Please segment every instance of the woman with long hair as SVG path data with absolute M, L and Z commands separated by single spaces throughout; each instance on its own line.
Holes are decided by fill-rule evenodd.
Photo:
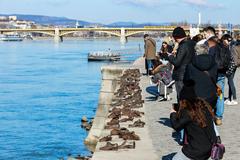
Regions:
M 168 43 L 164 41 L 163 43 L 162 41 L 162 47 L 161 45 L 160 53 L 172 53 L 173 49 L 172 46 L 168 45 Z
M 170 117 L 173 128 L 177 131 L 184 129 L 185 134 L 184 139 L 184 143 L 182 148 L 173 158 L 173 160 L 205 160 L 209 158 L 211 153 L 211 149 L 213 144 L 217 139 L 213 123 L 214 115 L 212 111 L 212 107 L 208 103 L 202 99 L 197 97 L 194 91 L 194 81 L 186 81 L 180 95 L 180 99 L 179 108 L 173 108 Z
M 236 105 L 238 104 L 237 99 L 236 92 L 236 88 L 234 83 L 234 79 L 235 73 L 237 69 L 237 68 L 236 64 L 234 60 L 233 53 L 229 52 L 230 56 L 231 54 L 230 64 L 227 71 L 226 72 L 226 76 L 228 80 L 229 91 L 228 95 L 228 99 L 223 102 L 227 105 Z M 230 34 L 224 34 L 221 39 L 221 44 L 222 42 L 223 46 L 230 49 L 231 47 L 230 45 L 233 39 Z

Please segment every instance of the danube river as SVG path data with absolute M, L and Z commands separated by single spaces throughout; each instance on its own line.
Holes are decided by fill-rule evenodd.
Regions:
M 0 159 L 28 160 L 45 160 L 49 159 L 54 160 L 62 157 L 66 158 L 68 154 L 76 155 L 81 154 L 87 155 L 88 152 L 83 143 L 84 138 L 88 135 L 80 126 L 82 116 L 85 115 L 89 118 L 94 116 L 97 105 L 101 81 L 101 76 L 100 67 L 108 63 L 87 62 L 87 54 L 91 51 L 100 51 L 109 49 L 116 50 L 122 54 L 125 60 L 133 60 L 140 56 L 143 51 L 138 49 L 140 45 L 143 50 L 143 44 L 142 39 L 130 39 L 126 46 L 121 46 L 119 39 L 110 39 L 106 40 L 66 40 L 62 43 L 56 44 L 51 40 L 40 40 L 17 42 L 0 42 Z

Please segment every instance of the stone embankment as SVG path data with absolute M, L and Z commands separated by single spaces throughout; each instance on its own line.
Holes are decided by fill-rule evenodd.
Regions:
M 178 144 L 177 140 L 178 136 L 171 127 L 169 116 L 172 104 L 176 102 L 176 93 L 174 92 L 170 95 L 172 99 L 171 101 L 167 101 L 161 102 L 151 99 L 151 96 L 145 91 L 146 87 L 150 85 L 149 81 L 149 77 L 145 76 L 140 77 L 139 85 L 142 91 L 141 94 L 144 100 L 143 107 L 137 110 L 144 113 L 140 119 L 140 120 L 146 123 L 144 128 L 129 128 L 128 125 L 133 123 L 135 120 L 119 125 L 126 128 L 131 131 L 133 131 L 140 137 L 140 141 L 135 140 L 135 149 L 120 149 L 113 151 L 103 151 L 99 149 L 107 144 L 104 142 L 99 142 L 99 139 L 111 134 L 111 130 L 104 129 L 104 127 L 110 120 L 108 116 L 112 108 L 112 103 L 114 99 L 114 94 L 119 88 L 120 76 L 128 69 L 138 68 L 143 74 L 144 70 L 143 66 L 144 62 L 142 58 L 134 62 L 134 66 L 113 66 L 103 67 L 102 72 L 102 87 L 99 98 L 99 104 L 93 126 L 86 140 L 86 144 L 93 144 L 93 150 L 95 151 L 92 158 L 94 160 L 121 160 L 125 159 L 134 160 L 153 160 L 158 159 L 167 160 L 171 160 L 174 154 L 182 148 Z M 230 160 L 238 160 L 240 156 L 240 140 L 239 136 L 240 130 L 239 126 L 240 122 L 239 115 L 239 109 L 240 105 L 230 106 L 225 105 L 223 125 L 218 127 L 220 132 L 221 138 L 223 143 L 226 147 L 226 152 L 223 159 Z M 235 83 L 237 92 L 237 96 L 239 99 L 239 95 L 238 88 L 239 90 L 240 73 L 238 70 L 235 76 Z M 123 140 L 113 135 L 111 143 L 121 145 Z M 228 89 L 227 80 L 226 81 L 225 93 L 228 93 Z
M 124 159 L 139 160 L 154 160 L 158 159 L 152 144 L 152 140 L 149 135 L 148 127 L 148 123 L 145 123 L 146 120 L 145 115 L 145 107 L 142 100 L 141 87 L 142 89 L 139 69 L 134 69 L 135 67 L 130 66 L 126 67 L 120 66 L 110 66 L 102 68 L 102 86 L 99 98 L 99 104 L 94 121 L 93 125 L 85 142 L 88 145 L 94 146 L 94 152 L 92 160 L 120 160 Z

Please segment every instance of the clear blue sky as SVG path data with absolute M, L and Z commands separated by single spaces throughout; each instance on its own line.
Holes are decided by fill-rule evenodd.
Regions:
M 202 13 L 202 22 L 221 23 L 229 23 L 240 24 L 240 19 L 238 9 L 240 5 L 240 1 L 236 0 L 0 0 L 0 13 L 5 14 L 13 13 L 24 14 L 32 14 L 56 16 L 60 16 L 93 22 L 109 23 L 121 21 L 133 21 L 138 23 L 145 22 L 167 22 L 180 21 L 197 22 L 198 12 Z

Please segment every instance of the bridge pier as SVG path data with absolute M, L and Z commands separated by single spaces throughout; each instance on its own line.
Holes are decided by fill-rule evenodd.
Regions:
M 127 40 L 125 28 L 121 28 L 121 33 L 120 40 L 121 44 L 123 44 L 127 43 Z
M 61 36 L 54 36 L 54 40 L 56 43 L 61 42 L 63 42 L 63 37 Z
M 127 37 L 123 36 L 121 36 L 120 39 L 121 44 L 126 44 L 127 42 Z
M 55 31 L 54 40 L 56 43 L 61 42 L 63 42 L 63 36 L 60 36 L 60 33 L 59 28 L 55 28 Z

